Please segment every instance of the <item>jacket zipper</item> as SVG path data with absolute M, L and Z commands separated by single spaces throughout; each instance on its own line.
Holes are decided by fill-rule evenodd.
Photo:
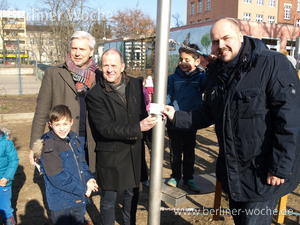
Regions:
M 77 167 L 77 168 L 79 175 L 81 181 L 83 182 L 83 179 L 79 168 L 79 164 L 77 159 L 76 156 L 75 152 L 71 144 L 71 142 L 69 142 L 69 146 L 70 146 L 72 153 L 73 151 L 73 156 L 75 160 Z

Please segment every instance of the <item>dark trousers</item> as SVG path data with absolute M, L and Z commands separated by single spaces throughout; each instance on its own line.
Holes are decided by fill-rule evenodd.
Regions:
M 138 188 L 129 188 L 131 189 L 126 189 L 123 191 L 118 192 L 114 191 L 108 191 L 102 190 L 101 193 L 100 212 L 102 223 L 104 225 L 113 225 L 115 220 L 115 209 L 118 193 L 123 197 L 123 205 L 122 212 L 124 223 L 124 225 L 135 225 L 136 221 L 136 216 L 137 206 L 139 194 Z
M 53 225 L 83 225 L 84 223 L 84 216 L 86 211 L 85 206 L 81 206 L 77 207 L 74 207 L 62 210 L 52 211 L 51 209 L 50 214 Z
M 196 135 L 196 131 L 186 132 L 175 130 L 168 130 L 169 141 L 170 153 L 170 161 L 171 165 L 172 173 L 171 177 L 178 179 L 181 179 L 183 171 L 183 181 L 193 179 L 194 169 L 195 155 Z M 181 158 L 183 153 L 183 159 Z M 183 166 L 183 170 L 181 173 L 182 168 Z
M 235 224 L 236 225 L 270 225 L 272 222 L 272 218 L 274 214 L 274 210 L 279 199 L 271 199 L 267 201 L 261 202 L 237 202 L 231 199 L 229 199 L 229 205 Z

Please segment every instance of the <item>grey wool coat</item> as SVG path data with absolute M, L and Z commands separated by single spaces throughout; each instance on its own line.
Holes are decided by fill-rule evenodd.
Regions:
M 75 84 L 70 73 L 63 64 L 58 66 L 47 69 L 43 78 L 40 90 L 38 95 L 36 108 L 32 124 L 30 143 L 30 149 L 32 149 L 35 141 L 39 139 L 43 134 L 45 132 L 45 128 L 49 119 L 49 114 L 52 107 L 56 105 L 63 104 L 68 106 L 71 111 L 74 122 L 73 123 L 71 130 L 78 134 L 79 130 L 80 109 L 80 105 L 79 98 L 76 91 Z M 93 172 L 95 171 L 95 154 L 94 152 L 95 144 L 90 130 L 88 121 L 86 122 L 87 130 L 87 138 L 89 161 L 90 170 Z M 96 71 L 96 74 L 100 73 L 100 71 Z

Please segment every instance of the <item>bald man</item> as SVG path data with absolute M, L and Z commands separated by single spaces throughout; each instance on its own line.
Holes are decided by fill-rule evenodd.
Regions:
M 211 28 L 212 52 L 217 59 L 209 65 L 207 72 L 207 88 L 204 94 L 204 102 L 198 111 L 189 112 L 175 111 L 173 107 L 166 106 L 164 112 L 177 128 L 194 128 L 199 129 L 215 124 L 216 133 L 218 138 L 220 149 L 216 169 L 217 178 L 222 184 L 223 190 L 228 193 L 230 208 L 236 225 L 266 225 L 271 224 L 276 204 L 279 198 L 295 189 L 300 179 L 299 152 L 300 140 L 300 86 L 295 70 L 284 55 L 267 49 L 262 41 L 242 35 L 237 22 L 231 18 L 224 18 L 217 21 Z

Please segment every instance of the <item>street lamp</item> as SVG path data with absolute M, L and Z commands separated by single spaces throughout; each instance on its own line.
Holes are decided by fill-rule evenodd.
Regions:
M 20 52 L 20 48 L 19 37 L 17 33 L 17 38 L 18 48 L 17 53 L 18 51 L 18 70 L 19 86 L 19 95 L 22 95 L 23 93 L 22 81 L 21 70 L 21 63 Z

